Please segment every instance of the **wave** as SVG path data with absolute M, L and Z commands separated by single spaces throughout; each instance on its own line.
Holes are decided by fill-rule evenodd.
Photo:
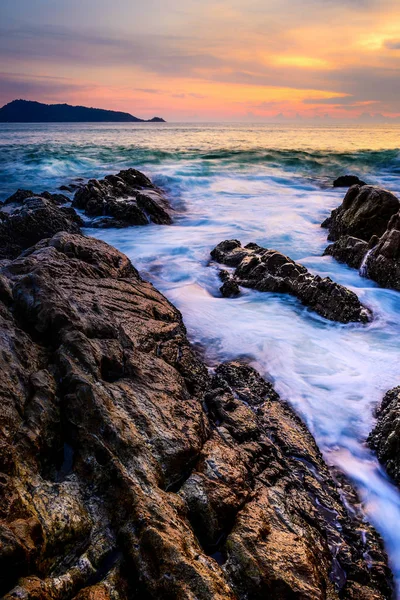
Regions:
M 98 132 L 90 141 L 79 139 L 68 141 L 64 138 L 54 141 L 35 139 L 25 144 L 18 143 L 13 138 L 0 145 L 0 200 L 4 198 L 18 187 L 31 187 L 40 190 L 45 187 L 53 189 L 77 177 L 89 178 L 94 177 L 100 178 L 109 173 L 133 166 L 148 172 L 153 177 L 161 177 L 165 180 L 192 177 L 213 177 L 221 173 L 242 176 L 247 173 L 278 177 L 290 184 L 290 178 L 304 178 L 326 185 L 339 175 L 349 172 L 364 178 L 367 182 L 385 184 L 385 178 L 390 188 L 391 181 L 400 175 L 400 149 L 340 151 L 334 150 L 290 149 L 262 146 L 242 146 L 237 142 L 212 148 L 203 140 L 197 144 L 172 140 L 154 139 L 151 145 L 147 139 L 123 141 L 127 143 L 118 143 L 112 138 L 105 138 Z

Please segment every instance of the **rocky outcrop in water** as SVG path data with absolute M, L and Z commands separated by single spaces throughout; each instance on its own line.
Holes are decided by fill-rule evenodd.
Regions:
M 375 427 L 368 439 L 369 444 L 376 452 L 380 461 L 385 467 L 388 473 L 394 480 L 399 487 L 400 485 L 400 387 L 397 387 L 387 392 L 377 412 L 377 422 Z
M 0 211 L 0 259 L 13 258 L 19 255 L 21 251 L 33 245 L 43 238 L 53 236 L 56 232 L 65 231 L 79 234 L 83 222 L 73 208 L 59 206 L 63 198 L 62 194 L 50 194 L 46 191 L 40 196 L 34 196 L 32 191 L 19 190 L 15 194 L 6 200 Z
M 73 206 L 84 211 L 88 217 L 104 217 L 100 219 L 95 219 L 90 225 L 96 227 L 123 227 L 131 225 L 145 225 L 151 222 L 158 224 L 171 224 L 171 208 L 160 190 L 142 173 L 134 169 L 128 169 L 117 174 L 107 176 L 102 180 L 91 180 L 76 191 L 73 202 Z
M 367 185 L 364 181 L 360 180 L 359 177 L 352 175 L 343 175 L 345 176 L 341 176 L 334 180 L 333 185 L 333 187 L 346 187 L 348 188 L 354 185 L 364 186 Z
M 391 597 L 391 579 L 379 538 L 355 511 L 347 512 L 341 497 L 351 501 L 349 485 L 334 482 L 308 430 L 268 384 L 249 366 L 236 362 L 220 365 L 212 379 L 189 344 L 180 313 L 150 284 L 142 280 L 125 255 L 100 241 L 60 232 L 4 264 L 0 272 L 1 367 L 0 458 L 0 592 L 6 599 L 65 600 L 157 599 L 240 600 L 265 598 L 315 600 L 383 600 Z
M 384 287 L 400 290 L 400 211 L 390 215 L 400 204 L 396 197 L 384 190 L 373 189 L 373 193 L 364 197 L 367 207 L 360 206 L 356 217 L 350 227 L 357 230 L 359 237 L 355 237 L 351 235 L 342 235 L 332 244 L 326 248 L 324 254 L 332 256 L 339 261 L 345 263 L 354 268 L 361 269 L 361 274 L 375 281 Z M 343 224 L 341 220 L 348 217 L 344 208 L 347 195 L 342 206 L 332 212 L 330 231 L 336 236 Z M 354 216 L 353 205 L 347 210 Z M 356 198 L 357 202 L 362 202 L 361 194 Z M 383 233 L 379 238 L 382 227 L 386 227 Z M 368 235 L 361 236 L 364 231 L 368 231 Z M 341 223 L 339 229 L 337 223 Z M 368 238 L 369 233 L 373 234 Z M 370 223 L 366 225 L 369 219 Z
M 361 304 L 355 293 L 334 282 L 329 278 L 322 278 L 317 275 L 313 275 L 304 267 L 277 251 L 263 248 L 252 242 L 243 248 L 238 240 L 227 240 L 219 244 L 211 253 L 212 258 L 219 263 L 235 268 L 233 280 L 236 284 L 263 292 L 270 292 L 287 293 L 297 297 L 304 304 L 325 318 L 343 323 L 356 322 L 368 322 L 371 318 L 371 312 Z M 226 281 L 220 291 L 224 292 Z
M 356 237 L 368 242 L 374 234 L 379 237 L 384 233 L 392 216 L 400 210 L 400 204 L 398 199 L 391 193 L 385 190 L 371 186 L 363 186 L 355 185 L 349 189 L 342 203 L 337 209 L 333 210 L 329 218 L 322 223 L 322 227 L 329 229 L 328 240 L 335 241 L 345 235 Z

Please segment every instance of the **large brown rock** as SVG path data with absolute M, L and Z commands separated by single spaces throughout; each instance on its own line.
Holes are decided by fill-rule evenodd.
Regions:
M 376 533 L 356 515 L 349 516 L 340 499 L 337 487 L 304 425 L 254 370 L 235 362 L 219 367 L 213 380 L 189 344 L 180 313 L 150 284 L 143 281 L 126 257 L 101 241 L 60 232 L 2 267 L 0 274 L 0 401 L 0 592 L 6 598 L 66 600 L 151 599 L 245 600 L 269 597 L 330 600 L 360 598 L 381 600 L 390 598 L 391 584 L 386 558 Z
M 162 192 L 142 173 L 134 169 L 128 169 L 117 174 L 107 176 L 102 180 L 91 180 L 76 191 L 73 202 L 73 206 L 83 210 L 88 217 L 105 217 L 101 219 L 96 219 L 90 224 L 95 227 L 122 227 L 132 225 L 145 225 L 151 222 L 158 224 L 171 224 L 171 207 Z
M 355 588 L 364 587 L 365 598 L 375 598 L 375 585 L 380 581 L 382 597 L 391 596 L 390 588 L 384 589 L 387 573 L 384 560 L 379 559 L 379 566 L 367 575 L 363 566 L 365 550 L 382 557 L 380 544 L 375 540 L 369 550 L 365 549 L 357 528 L 362 526 L 361 515 L 351 522 L 341 503 L 336 487 L 315 443 L 303 424 L 265 381 L 249 366 L 235 361 L 217 368 L 212 390 L 206 394 L 206 403 L 213 426 L 211 435 L 203 447 L 197 463 L 179 492 L 189 505 L 189 520 L 203 545 L 222 566 L 237 598 L 261 599 L 267 597 L 282 600 L 292 598 L 314 599 L 352 598 Z M 346 495 L 348 490 L 344 482 L 341 492 Z M 373 540 L 368 530 L 367 539 Z
M 274 292 L 287 293 L 295 296 L 304 304 L 325 318 L 345 323 L 354 322 L 368 322 L 371 318 L 371 312 L 361 304 L 356 294 L 343 286 L 334 282 L 329 278 L 322 278 L 317 275 L 312 275 L 305 267 L 276 251 L 263 248 L 252 242 L 243 248 L 238 240 L 227 240 L 219 244 L 211 253 L 213 259 L 228 266 L 236 268 L 233 278 L 233 282 L 239 285 L 265 292 Z M 220 292 L 224 293 L 226 281 Z
M 377 412 L 377 422 L 375 427 L 368 439 L 369 444 L 376 452 L 379 459 L 385 467 L 390 476 L 394 479 L 396 483 L 400 486 L 400 387 L 397 387 L 387 392 Z
M 399 200 L 391 193 L 378 187 L 354 185 L 348 191 L 341 205 L 331 213 L 330 217 L 323 222 L 322 227 L 329 229 L 328 240 L 333 241 L 337 240 L 342 236 L 347 235 L 358 238 L 368 242 L 373 235 L 380 236 L 384 233 L 392 216 L 399 211 L 400 205 Z

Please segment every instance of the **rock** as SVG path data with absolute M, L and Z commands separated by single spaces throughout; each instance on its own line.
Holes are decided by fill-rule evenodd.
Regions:
M 384 287 L 400 290 L 400 212 L 393 216 L 389 222 L 387 230 L 379 240 L 374 240 L 375 242 L 367 258 L 366 271 L 366 275 Z
M 380 461 L 385 467 L 388 473 L 394 480 L 399 487 L 400 485 L 400 387 L 397 387 L 387 392 L 377 412 L 377 422 L 375 427 L 368 438 L 368 442 L 371 448 L 375 450 Z
M 368 242 L 373 235 L 382 236 L 385 231 L 392 216 L 399 211 L 400 205 L 399 200 L 391 193 L 385 190 L 371 186 L 363 186 L 355 185 L 349 189 L 341 205 L 336 209 L 332 211 L 331 216 L 322 223 L 322 227 L 329 229 L 328 240 L 335 241 L 345 235 L 356 237 Z
M 0 269 L 0 367 L 1 371 L 0 454 L 0 593 L 6 599 L 99 600 L 141 598 L 217 600 L 242 600 L 249 598 L 352 599 L 361 588 L 366 600 L 390 598 L 392 581 L 378 535 L 353 511 L 350 517 L 341 501 L 337 488 L 309 432 L 268 383 L 247 365 L 235 362 L 219 366 L 213 378 L 190 346 L 180 313 L 150 284 L 142 280 L 126 256 L 101 241 L 63 232 L 40 242 Z
M 325 318 L 345 323 L 354 322 L 368 322 L 371 318 L 371 312 L 361 304 L 355 293 L 334 282 L 329 278 L 322 278 L 317 275 L 313 275 L 303 266 L 293 261 L 284 255 L 274 250 L 269 250 L 252 243 L 243 248 L 238 240 L 229 240 L 220 243 L 211 253 L 212 258 L 216 261 L 236 268 L 234 276 L 236 284 L 264 292 L 272 292 L 287 293 L 295 296 L 304 304 Z
M 360 269 L 368 249 L 368 243 L 365 241 L 355 237 L 345 235 L 341 237 L 335 242 L 326 248 L 323 254 L 332 256 L 333 257 L 340 262 L 345 263 L 354 268 Z
M 59 207 L 57 201 L 52 197 L 48 198 L 44 197 L 26 196 L 27 192 L 20 190 L 8 200 L 3 210 L 0 210 L 0 259 L 17 257 L 25 249 L 33 245 L 43 238 L 50 237 L 60 231 L 65 231 L 78 234 L 83 223 L 73 208 Z
M 336 179 L 333 183 L 333 187 L 348 187 L 348 188 L 354 185 L 364 186 L 367 185 L 366 183 L 361 180 L 356 176 L 350 175 L 344 175 L 346 176 L 341 176 Z
M 240 290 L 239 286 L 235 280 L 228 271 L 224 270 L 219 270 L 219 277 L 224 284 L 220 287 L 220 291 L 223 297 L 230 298 L 236 297 L 240 294 Z
M 279 600 L 290 598 L 318 599 L 327 598 L 352 598 L 354 589 L 363 588 L 366 598 L 389 598 L 391 593 L 382 549 L 371 530 L 366 533 L 379 564 L 370 571 L 363 565 L 365 553 L 361 533 L 355 533 L 358 527 L 364 528 L 360 514 L 352 524 L 341 503 L 336 486 L 312 438 L 302 423 L 257 372 L 247 365 L 236 361 L 219 366 L 212 388 L 206 395 L 206 402 L 213 427 L 192 472 L 179 491 L 189 507 L 189 519 L 202 545 L 222 566 L 237 598 L 272 598 Z
M 171 207 L 162 193 L 145 175 L 134 169 L 129 169 L 114 175 L 110 175 L 99 181 L 93 179 L 76 191 L 73 202 L 73 206 L 83 210 L 88 217 L 108 217 L 108 220 L 101 219 L 99 227 L 114 226 L 114 221 L 118 222 L 118 226 L 145 225 L 151 222 L 159 224 L 168 224 L 172 223 L 170 213 Z M 96 227 L 98 221 L 94 220 L 90 225 Z
M 28 198 L 37 197 L 41 197 L 51 201 L 57 205 L 61 205 L 65 204 L 69 202 L 69 198 L 63 194 L 55 193 L 50 193 L 45 191 L 40 194 L 36 194 L 30 190 L 26 190 L 18 189 L 15 193 L 4 201 L 4 205 L 6 206 L 11 204 L 17 206 L 23 206 L 25 202 Z
M 384 287 L 400 290 L 400 212 L 392 216 L 389 222 L 387 229 L 380 239 L 376 236 L 372 236 L 368 243 L 361 239 L 349 236 L 343 236 L 337 241 L 326 248 L 323 254 L 332 256 L 340 262 L 343 262 L 354 268 L 360 269 L 360 274 L 373 280 Z

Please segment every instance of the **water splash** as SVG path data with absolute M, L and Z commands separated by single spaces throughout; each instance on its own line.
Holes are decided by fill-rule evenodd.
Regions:
M 373 248 L 370 248 L 366 253 L 364 257 L 360 266 L 359 271 L 360 277 L 367 278 L 368 276 L 368 260 Z

